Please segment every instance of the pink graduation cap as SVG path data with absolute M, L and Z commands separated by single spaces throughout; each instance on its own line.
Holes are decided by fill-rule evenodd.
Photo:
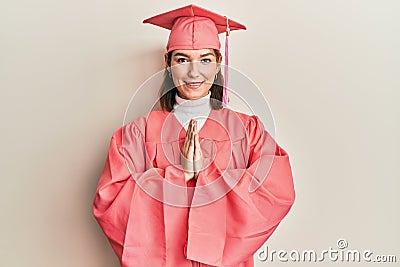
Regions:
M 228 80 L 229 50 L 229 43 L 228 38 L 230 31 L 235 30 L 245 29 L 247 28 L 243 25 L 226 17 L 192 4 L 187 6 L 163 13 L 144 20 L 143 23 L 149 23 L 166 29 L 171 30 L 166 48 L 168 52 L 178 49 L 187 49 L 191 50 L 208 48 L 220 50 L 221 45 L 220 44 L 218 34 L 224 32 L 226 33 L 225 44 L 225 56 L 224 79 L 224 86 L 223 103 L 226 107 L 228 100 L 227 92 Z

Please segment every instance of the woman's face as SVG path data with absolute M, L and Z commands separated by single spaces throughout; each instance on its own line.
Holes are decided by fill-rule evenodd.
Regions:
M 217 63 L 217 58 L 213 49 L 200 49 L 198 50 L 173 50 L 171 58 L 171 65 L 167 68 L 171 72 L 173 81 L 178 91 L 179 96 L 185 99 L 197 99 L 207 95 L 215 79 L 215 75 L 219 72 L 221 58 Z

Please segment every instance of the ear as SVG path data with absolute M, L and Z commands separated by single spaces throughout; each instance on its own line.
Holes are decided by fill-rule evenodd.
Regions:
M 169 67 L 168 62 L 168 53 L 165 53 L 164 55 L 165 67 L 168 68 Z
M 215 73 L 218 73 L 221 69 L 222 55 L 221 56 L 217 61 L 217 72 Z
M 221 55 L 217 61 L 219 63 L 223 62 L 222 61 L 223 56 Z

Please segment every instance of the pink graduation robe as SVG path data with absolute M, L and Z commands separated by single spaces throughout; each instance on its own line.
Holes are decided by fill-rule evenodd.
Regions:
M 180 165 L 180 148 L 185 138 L 185 130 L 171 112 L 154 111 L 125 125 L 115 132 L 111 139 L 108 155 L 98 185 L 93 205 L 94 215 L 109 240 L 123 267 L 149 266 L 170 267 L 216 266 L 237 267 L 254 267 L 253 254 L 265 243 L 291 208 L 295 197 L 291 168 L 288 155 L 273 139 L 256 116 L 250 116 L 224 108 L 220 110 L 212 110 L 204 125 L 199 132 L 202 150 L 205 158 L 205 168 L 199 174 L 197 180 L 192 179 L 188 183 L 184 183 L 184 175 Z

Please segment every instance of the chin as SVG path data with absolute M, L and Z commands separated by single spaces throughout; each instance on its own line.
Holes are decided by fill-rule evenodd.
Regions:
M 178 91 L 179 96 L 180 96 L 185 99 L 189 99 L 189 100 L 201 98 L 207 95 L 208 93 L 208 91 L 204 92 L 204 91 L 185 90 L 183 91 L 185 92 L 180 92 Z

